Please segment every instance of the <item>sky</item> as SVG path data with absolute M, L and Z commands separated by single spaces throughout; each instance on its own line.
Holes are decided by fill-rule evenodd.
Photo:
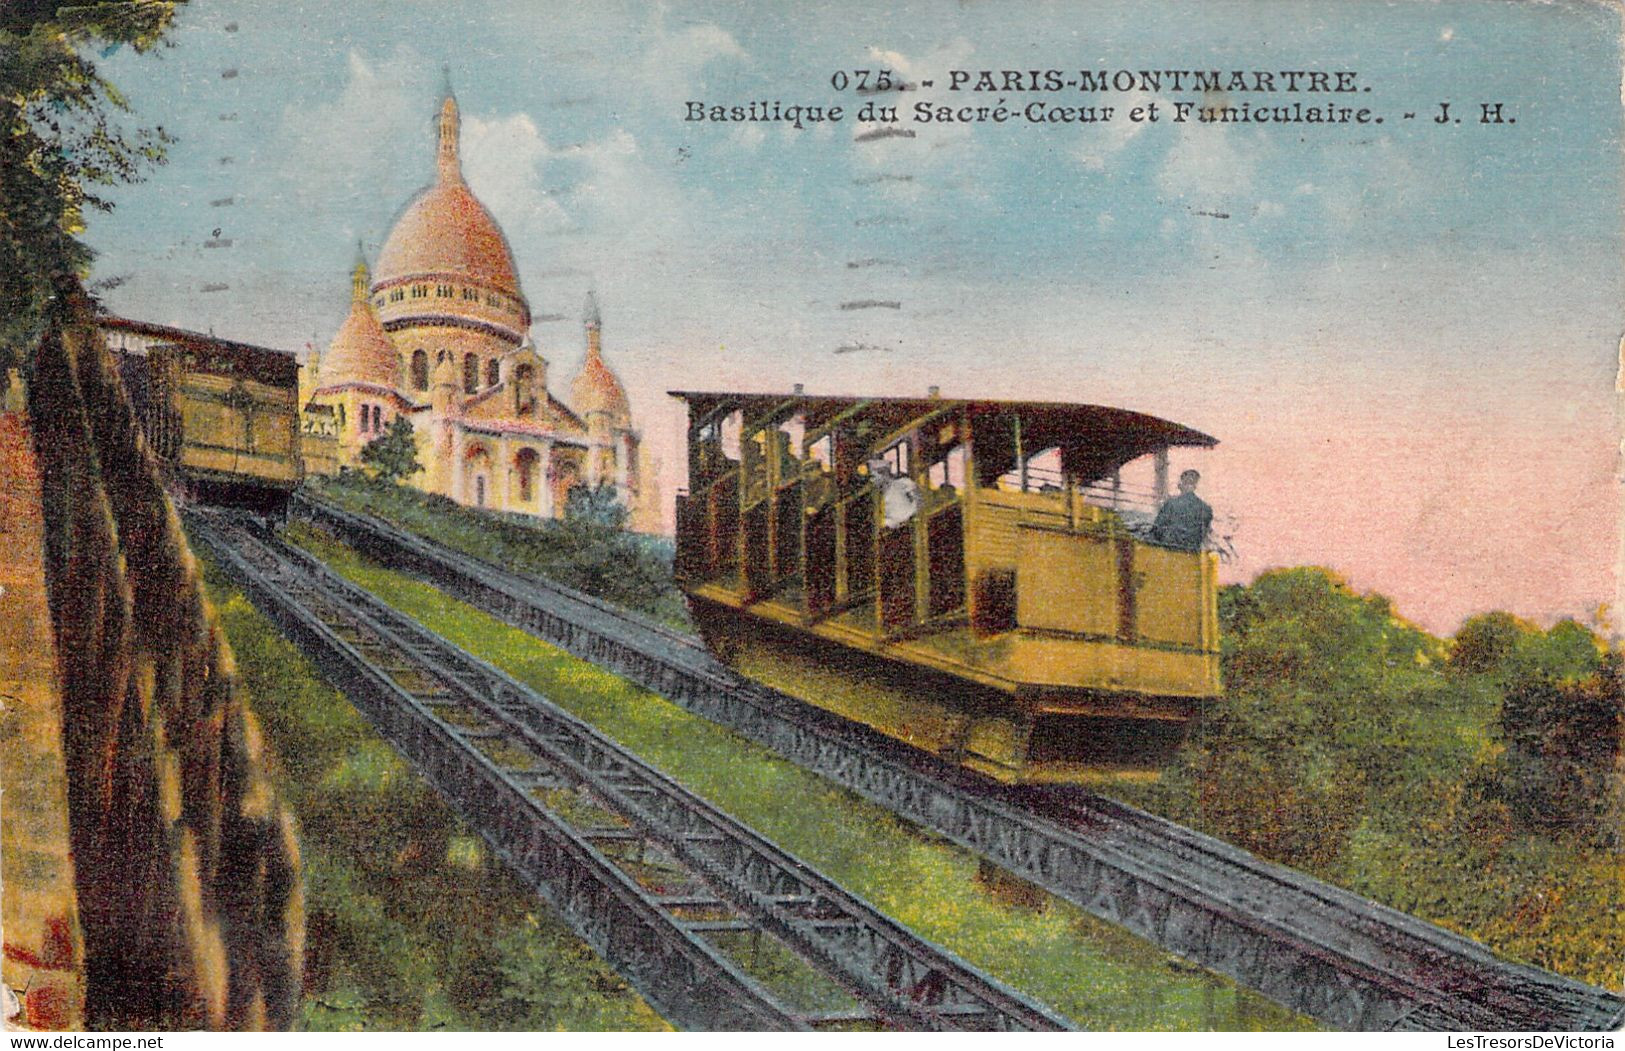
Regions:
M 583 354 L 581 304 L 590 288 L 603 304 L 605 357 L 621 376 L 671 499 L 683 425 L 672 388 L 907 394 L 1073 400 L 1151 411 L 1219 437 L 1215 450 L 1175 453 L 1174 469 L 1193 465 L 1238 554 L 1220 576 L 1244 582 L 1268 567 L 1315 563 L 1393 598 L 1401 615 L 1445 633 L 1469 614 L 1499 607 L 1542 622 L 1618 603 L 1622 495 L 1615 379 L 1625 312 L 1619 13 L 1600 3 L 1327 1 L 1047 2 L 607 4 L 196 1 L 160 54 L 109 53 L 101 69 L 128 94 L 137 123 L 161 125 L 177 138 L 166 166 L 111 195 L 117 208 L 90 225 L 104 301 L 121 314 L 296 351 L 326 344 L 344 318 L 356 251 L 375 258 L 396 215 L 433 174 L 432 122 L 447 71 L 462 110 L 464 174 L 508 235 L 554 391 L 563 396 Z M 949 91 L 953 71 L 1086 70 L 1353 71 L 1354 93 Z M 1365 106 L 1382 124 L 1174 124 L 1174 102 Z M 754 101 L 845 108 L 844 121 L 806 124 L 688 121 L 689 102 L 742 106 Z M 1015 109 L 1017 120 L 944 124 L 909 120 L 917 104 Z M 916 90 L 879 96 L 836 89 L 835 73 L 886 69 Z M 1018 116 L 1029 106 L 1113 106 L 1109 121 L 1034 124 Z M 868 100 L 901 107 L 894 127 L 856 121 Z M 1480 124 L 1481 102 L 1500 103 L 1510 123 Z M 1133 122 L 1127 111 L 1155 100 L 1161 120 Z

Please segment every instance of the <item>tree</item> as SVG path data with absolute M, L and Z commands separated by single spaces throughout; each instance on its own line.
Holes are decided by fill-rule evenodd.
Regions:
M 1357 594 L 1327 569 L 1308 567 L 1264 572 L 1251 585 L 1226 587 L 1219 596 L 1225 696 L 1209 708 L 1166 780 L 1169 799 L 1184 799 L 1179 817 L 1236 844 L 1278 861 L 1324 872 L 1338 862 L 1365 815 L 1367 796 L 1377 785 L 1393 779 L 1395 715 L 1407 694 L 1434 675 L 1429 669 L 1440 650 L 1435 640 L 1399 619 L 1384 596 Z
M 1618 843 L 1621 796 L 1621 760 L 1625 755 L 1625 672 L 1620 654 L 1605 651 L 1593 633 L 1572 621 L 1564 621 L 1547 632 L 1528 635 L 1509 659 L 1511 666 L 1495 731 L 1505 748 L 1492 773 L 1491 784 L 1523 828 L 1544 833 L 1598 834 L 1612 846 Z
M 568 522 L 614 530 L 622 530 L 629 519 L 629 513 L 614 486 L 602 483 L 595 486 L 577 485 L 571 488 L 567 494 L 564 518 Z
M 415 428 L 406 416 L 396 416 L 383 434 L 369 442 L 362 450 L 360 459 L 363 465 L 370 468 L 375 479 L 392 484 L 424 470 L 416 455 Z
M 1480 674 L 1499 670 L 1524 637 L 1536 631 L 1534 626 L 1504 611 L 1496 611 L 1470 617 L 1464 622 L 1451 641 L 1449 666 L 1454 671 L 1470 674 Z
M 93 252 L 79 240 L 88 210 L 110 211 L 111 204 L 95 188 L 138 181 L 147 165 L 162 162 L 169 137 L 161 127 L 125 132 L 113 117 L 130 109 L 122 93 L 99 73 L 87 53 L 97 47 L 105 55 L 124 45 L 142 53 L 161 43 L 182 0 L 9 0 L 0 7 L 0 206 L 0 304 L 0 384 L 7 369 L 25 361 L 40 333 L 50 306 L 86 276 Z
M 551 531 L 567 569 L 566 582 L 592 594 L 638 608 L 649 608 L 651 603 L 671 589 L 669 558 L 663 557 L 650 542 L 625 528 L 630 514 L 613 486 L 601 483 L 595 486 L 576 485 L 567 495 L 563 520 Z

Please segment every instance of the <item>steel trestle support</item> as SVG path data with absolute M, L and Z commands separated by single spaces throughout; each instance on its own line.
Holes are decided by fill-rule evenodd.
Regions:
M 786 1011 L 697 934 L 734 930 L 767 932 L 865 1005 L 857 1014 L 903 1029 L 1048 1030 L 1069 1028 L 1065 1020 L 998 984 L 860 902 L 806 866 L 724 816 L 605 737 L 498 670 L 439 638 L 301 552 L 216 517 L 192 516 L 188 525 L 250 594 L 456 806 L 476 829 L 667 1017 L 681 1026 L 735 1029 L 791 1028 L 822 1024 L 818 1014 Z M 592 842 L 655 842 L 706 884 L 704 894 L 672 897 L 641 888 Z M 606 803 L 627 827 L 572 828 L 538 803 L 530 788 L 586 785 L 594 802 Z M 468 742 L 491 737 L 520 748 L 543 764 L 542 770 L 506 770 Z M 695 920 L 674 915 L 684 907 L 707 902 L 737 909 L 743 920 Z M 427 703 L 398 684 L 404 674 L 416 674 L 435 691 Z M 462 704 L 463 723 L 444 721 L 429 706 Z M 368 649 L 385 649 L 396 666 L 386 667 Z M 675 967 L 667 942 L 687 951 Z M 483 728 L 462 725 L 472 713 L 485 722 Z M 624 910 L 628 900 L 638 903 L 630 922 Z M 703 969 L 688 958 L 706 956 Z
M 580 592 L 499 569 L 374 518 L 349 512 L 305 494 L 296 494 L 291 510 L 383 564 L 417 577 L 515 626 L 751 739 L 1105 919 L 1336 1028 L 1504 1031 L 1613 1029 L 1625 1023 L 1625 998 L 1546 971 L 1498 959 L 1479 943 L 1125 805 L 1096 797 L 1076 800 L 1064 821 L 1036 812 L 1014 796 L 904 751 L 867 730 L 747 681 L 718 663 L 692 638 Z

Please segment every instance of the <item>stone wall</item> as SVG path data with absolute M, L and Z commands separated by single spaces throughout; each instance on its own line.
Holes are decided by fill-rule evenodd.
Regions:
M 36 1029 L 71 1029 L 83 1025 L 82 953 L 68 824 L 67 791 L 62 749 L 61 701 L 56 682 L 56 659 L 44 574 L 44 527 L 40 501 L 40 480 L 26 412 L 13 395 L 0 413 L 0 558 L 0 684 L 0 929 L 3 933 L 3 959 L 0 970 L 6 988 L 6 1025 Z
M 45 576 L 56 648 L 69 823 L 83 952 L 85 1023 L 92 1028 L 286 1028 L 293 1023 L 299 998 L 303 932 L 302 892 L 294 825 L 269 780 L 267 748 L 233 673 L 232 656 L 204 594 L 199 572 L 107 352 L 91 323 L 91 305 L 80 295 L 41 343 L 28 393 L 45 526 Z

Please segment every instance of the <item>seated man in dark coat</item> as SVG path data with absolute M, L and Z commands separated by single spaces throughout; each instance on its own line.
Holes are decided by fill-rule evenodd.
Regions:
M 1212 509 L 1194 493 L 1200 476 L 1196 470 L 1185 470 L 1180 476 L 1178 484 L 1179 495 L 1167 500 L 1160 509 L 1151 531 L 1151 541 L 1166 547 L 1192 551 L 1200 550 L 1207 537 L 1212 521 Z

